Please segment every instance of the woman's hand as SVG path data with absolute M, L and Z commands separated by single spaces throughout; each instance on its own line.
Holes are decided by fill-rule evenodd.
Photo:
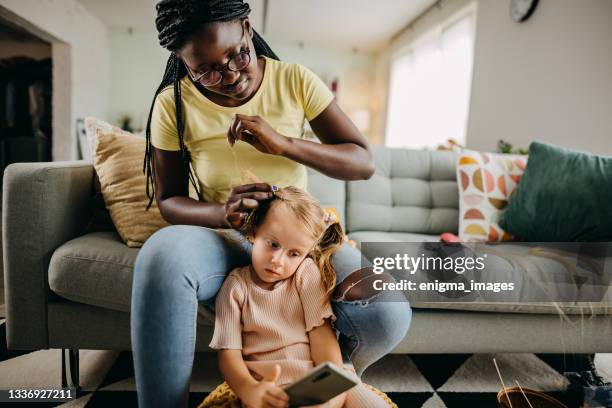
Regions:
M 289 398 L 285 391 L 276 384 L 281 372 L 280 366 L 276 365 L 272 374 L 269 378 L 264 378 L 258 383 L 245 389 L 240 396 L 241 403 L 248 408 L 284 408 L 289 406 Z
M 228 142 L 233 146 L 239 139 L 250 144 L 258 150 L 264 153 L 278 155 L 282 155 L 290 141 L 287 137 L 281 135 L 272 128 L 265 120 L 258 116 L 252 116 L 237 114 L 228 131 Z
M 265 183 L 255 183 L 238 186 L 231 189 L 224 206 L 225 214 L 225 220 L 230 228 L 239 229 L 242 225 L 248 214 L 248 212 L 258 207 L 260 201 L 267 200 L 273 197 L 273 189 L 276 188 Z

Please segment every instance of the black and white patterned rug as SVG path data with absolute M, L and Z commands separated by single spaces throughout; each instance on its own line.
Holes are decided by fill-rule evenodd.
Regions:
M 506 386 L 514 385 L 516 379 L 522 387 L 543 391 L 567 403 L 572 399 L 565 390 L 568 380 L 535 355 L 528 354 L 517 354 L 389 355 L 368 369 L 363 376 L 364 381 L 386 392 L 399 407 L 451 408 L 458 407 L 497 407 L 496 394 L 502 388 L 492 360 L 495 356 Z M 78 399 L 65 403 L 60 407 L 128 407 L 137 405 L 131 353 L 105 350 L 80 350 L 80 381 L 82 392 Z M 0 354 L 0 389 L 19 388 L 59 388 L 61 383 L 60 350 L 54 349 L 31 352 L 8 352 L 4 348 Z M 190 389 L 190 405 L 196 407 L 213 388 L 223 381 L 216 367 L 216 355 L 207 353 L 196 354 Z M 608 380 L 612 379 L 612 354 L 598 354 L 595 360 L 599 373 Z M 57 404 L 35 404 L 35 406 L 56 406 Z

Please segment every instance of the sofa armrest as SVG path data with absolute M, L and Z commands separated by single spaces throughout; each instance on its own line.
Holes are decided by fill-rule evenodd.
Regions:
M 4 172 L 2 206 L 5 299 L 7 319 L 7 341 L 9 349 L 35 350 L 48 347 L 47 320 L 47 303 L 50 297 L 48 282 L 48 271 L 49 261 L 55 249 L 65 242 L 82 234 L 85 230 L 89 215 L 89 201 L 92 185 L 93 168 L 91 164 L 83 161 L 65 162 L 17 163 L 9 165 Z

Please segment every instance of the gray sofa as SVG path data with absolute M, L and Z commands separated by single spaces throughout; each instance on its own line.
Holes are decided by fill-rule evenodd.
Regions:
M 3 239 L 8 348 L 15 350 L 31 350 L 51 348 L 130 350 L 129 314 L 133 264 L 139 249 L 127 248 L 113 232 L 83 233 L 90 214 L 88 207 L 92 191 L 92 166 L 84 161 L 12 164 L 5 170 L 3 192 Z M 441 232 L 458 230 L 458 194 L 453 153 L 447 152 L 432 152 L 377 148 L 374 150 L 377 170 L 371 180 L 351 182 L 333 180 L 314 172 L 310 173 L 309 190 L 325 204 L 337 207 L 350 237 L 357 241 L 412 241 L 437 240 Z M 522 309 L 459 310 L 454 307 L 445 309 L 415 308 L 411 329 L 394 353 L 470 353 L 493 352 L 580 353 L 612 352 L 612 321 L 610 315 L 560 318 L 556 313 L 521 313 Z M 203 312 L 198 325 L 197 350 L 206 351 L 212 332 L 209 318 Z

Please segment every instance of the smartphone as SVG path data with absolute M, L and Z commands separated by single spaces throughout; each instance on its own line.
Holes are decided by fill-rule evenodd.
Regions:
M 291 407 L 295 407 L 321 404 L 344 392 L 358 384 L 358 380 L 355 374 L 342 369 L 331 363 L 322 363 L 310 371 L 299 380 L 291 384 L 284 387 L 285 392 L 289 395 L 289 403 Z

